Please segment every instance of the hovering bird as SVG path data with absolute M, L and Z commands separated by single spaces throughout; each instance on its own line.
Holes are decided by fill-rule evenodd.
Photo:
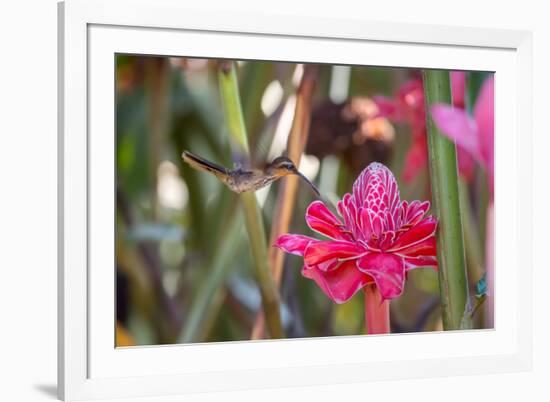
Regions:
M 292 175 L 296 175 L 308 183 L 317 196 L 321 194 L 312 182 L 299 172 L 294 164 L 289 158 L 282 156 L 276 158 L 263 169 L 242 169 L 240 166 L 233 169 L 228 169 L 184 150 L 182 157 L 185 162 L 197 170 L 209 172 L 213 174 L 230 189 L 234 192 L 239 193 L 250 191 L 255 191 L 263 187 L 284 176 Z

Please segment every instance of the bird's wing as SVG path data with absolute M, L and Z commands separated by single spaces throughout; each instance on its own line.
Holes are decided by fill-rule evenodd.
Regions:
M 192 167 L 197 170 L 202 171 L 206 171 L 214 174 L 220 179 L 225 180 L 229 173 L 228 169 L 216 164 L 201 157 L 193 154 L 185 150 L 182 155 L 183 160 Z

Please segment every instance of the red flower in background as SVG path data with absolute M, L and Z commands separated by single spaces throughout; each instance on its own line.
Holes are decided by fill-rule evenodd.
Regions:
M 287 252 L 302 256 L 304 260 L 302 275 L 314 280 L 327 296 L 337 303 L 343 303 L 350 299 L 355 293 L 368 284 L 375 283 L 383 299 L 391 299 L 400 295 L 403 291 L 406 272 L 417 267 L 437 267 L 435 233 L 438 221 L 433 217 L 425 215 L 430 205 L 428 201 L 401 201 L 396 181 L 390 170 L 382 164 L 374 162 L 370 164 L 360 175 L 354 184 L 352 194 L 346 194 L 338 204 L 339 218 L 335 215 L 320 201 L 312 202 L 306 212 L 306 222 L 311 229 L 329 238 L 331 240 L 319 240 L 303 235 L 287 234 L 279 237 L 274 245 Z
M 464 71 L 450 71 L 451 88 L 452 102 L 454 106 L 463 109 L 465 108 L 465 101 L 466 79 L 466 75 Z
M 377 96 L 373 98 L 379 109 L 379 116 L 386 117 L 395 122 L 406 122 L 411 128 L 412 140 L 406 156 L 402 177 L 405 182 L 411 182 L 427 165 L 428 155 L 425 105 L 423 85 L 421 77 L 409 80 L 403 84 L 393 98 L 389 98 L 382 96 Z M 451 75 L 451 87 L 454 107 L 464 108 L 465 98 L 465 72 L 453 71 Z M 460 171 L 467 179 L 473 176 L 473 162 L 469 155 L 465 155 L 459 150 L 458 159 Z
M 380 116 L 386 117 L 395 122 L 406 122 L 411 128 L 412 139 L 410 147 L 407 153 L 404 168 L 402 175 L 404 182 L 411 182 L 427 164 L 427 149 L 426 126 L 423 84 L 421 78 L 414 78 L 404 83 L 395 95 L 393 99 L 381 96 L 377 96 L 373 98 L 379 109 Z

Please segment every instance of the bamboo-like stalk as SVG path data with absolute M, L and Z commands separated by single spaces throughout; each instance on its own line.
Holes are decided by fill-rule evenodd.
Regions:
M 375 284 L 371 284 L 364 287 L 365 305 L 365 325 L 368 334 L 385 334 L 390 333 L 390 300 L 382 300 L 380 292 Z
M 443 135 L 434 123 L 429 113 L 429 105 L 436 103 L 451 103 L 450 81 L 449 72 L 441 70 L 424 70 L 423 73 L 427 115 L 428 143 L 430 176 L 434 209 L 439 221 L 437 240 L 438 270 L 439 274 L 440 294 L 444 329 L 449 330 L 464 328 L 468 326 L 465 312 L 469 310 L 469 301 L 461 215 L 459 197 L 456 151 L 456 145 Z
M 311 115 L 311 100 L 316 81 L 317 65 L 307 65 L 297 93 L 296 103 L 292 125 L 287 144 L 288 156 L 298 168 L 308 138 Z M 288 232 L 297 197 L 299 181 L 297 176 L 288 176 L 281 184 L 270 235 L 270 245 L 274 244 L 277 238 L 281 235 Z M 278 287 L 281 283 L 284 260 L 284 253 L 280 248 L 270 247 L 268 256 L 273 276 Z M 264 315 L 260 311 L 256 317 L 252 332 L 251 339 L 262 339 L 264 331 Z
M 253 264 L 255 271 L 255 276 L 261 292 L 263 310 L 266 317 L 267 325 L 271 338 L 283 338 L 283 333 L 280 314 L 279 297 L 269 266 L 267 254 L 267 248 L 263 220 L 254 192 L 244 192 L 240 196 L 253 259 Z M 220 64 L 218 76 L 223 108 L 227 126 L 231 137 L 238 151 L 238 157 L 250 158 L 248 139 L 242 111 L 235 66 L 234 62 L 225 61 Z

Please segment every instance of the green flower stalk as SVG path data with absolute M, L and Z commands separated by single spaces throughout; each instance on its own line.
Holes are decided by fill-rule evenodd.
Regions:
M 464 329 L 470 326 L 468 317 L 469 305 L 468 287 L 461 216 L 456 153 L 456 145 L 439 131 L 432 118 L 429 106 L 436 103 L 442 103 L 451 104 L 451 93 L 449 72 L 441 70 L 425 70 L 423 72 L 427 117 L 428 146 L 430 177 L 434 210 L 439 222 L 439 229 L 437 239 L 437 251 L 440 292 L 444 329 L 449 330 Z
M 240 198 L 244 214 L 246 227 L 250 243 L 256 280 L 259 286 L 262 298 L 262 303 L 267 325 L 271 338 L 280 338 L 284 336 L 281 323 L 278 292 L 269 267 L 264 225 L 260 210 L 253 192 L 245 192 L 240 194 Z M 250 158 L 248 139 L 242 111 L 235 66 L 235 62 L 225 61 L 220 64 L 218 76 L 223 108 L 227 126 L 232 140 L 236 148 L 238 157 Z

